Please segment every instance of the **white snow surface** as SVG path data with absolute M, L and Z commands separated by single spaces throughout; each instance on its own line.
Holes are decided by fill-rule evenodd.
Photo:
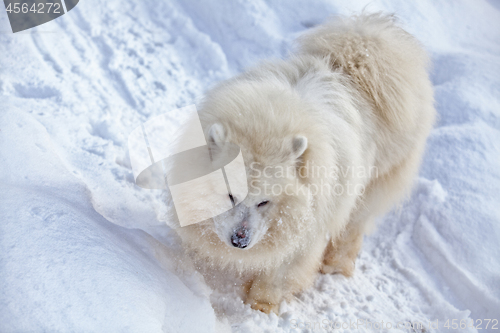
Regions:
M 0 9 L 0 257 L 0 332 L 325 332 L 333 330 L 324 325 L 345 324 L 337 332 L 447 332 L 445 324 L 455 319 L 460 332 L 496 332 L 500 324 L 486 326 L 486 319 L 500 319 L 500 3 L 496 0 L 410 1 L 284 0 L 224 1 L 82 0 L 71 12 L 51 22 L 18 34 L 10 33 L 6 12 Z M 153 117 L 193 103 L 212 85 L 265 59 L 286 57 L 297 35 L 333 15 L 358 13 L 362 10 L 392 12 L 398 16 L 403 27 L 419 39 L 430 53 L 434 65 L 431 73 L 439 119 L 429 139 L 421 170 L 410 197 L 398 208 L 378 220 L 379 227 L 365 239 L 353 278 L 319 274 L 314 285 L 297 296 L 292 302 L 282 304 L 279 316 L 263 314 L 244 304 L 235 286 L 223 282 L 218 290 L 209 287 L 183 256 L 176 234 L 157 218 L 161 213 L 157 191 L 141 189 L 134 184 L 127 148 L 127 135 L 140 124 Z M 423 323 L 424 328 L 387 328 L 400 322 Z M 169 131 L 175 130 L 183 116 L 172 111 Z M 383 324 L 383 328 L 351 325 L 365 320 Z M 429 321 L 439 323 L 438 330 L 429 326 Z

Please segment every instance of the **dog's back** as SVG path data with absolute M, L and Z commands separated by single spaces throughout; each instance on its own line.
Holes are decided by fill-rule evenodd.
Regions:
M 415 105 L 419 98 L 426 98 L 428 102 L 432 102 L 432 89 L 426 71 L 429 62 L 426 53 L 418 41 L 404 30 L 397 26 L 393 16 L 376 13 L 378 14 L 362 15 L 335 19 L 315 28 L 298 40 L 300 47 L 299 53 L 305 53 L 328 58 L 332 69 L 341 71 L 349 75 L 358 87 L 363 91 L 380 114 L 391 125 L 399 127 L 406 127 L 414 123 L 418 117 L 421 122 L 422 113 L 406 112 L 408 105 Z M 427 122 L 432 123 L 431 116 Z

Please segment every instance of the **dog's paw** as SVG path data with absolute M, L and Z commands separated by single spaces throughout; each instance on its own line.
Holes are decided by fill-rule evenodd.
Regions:
M 323 274 L 341 274 L 347 277 L 351 277 L 353 275 L 355 268 L 355 263 L 352 261 L 346 261 L 339 265 L 328 265 L 324 263 L 322 264 L 320 268 L 320 272 Z
M 277 316 L 279 313 L 279 305 L 275 304 L 272 304 L 268 302 L 255 301 L 251 301 L 250 304 L 251 304 L 251 308 L 255 310 L 258 310 L 267 314 L 269 314 L 273 311 Z
M 333 274 L 337 273 L 337 268 L 335 266 L 329 265 L 323 263 L 320 268 L 320 272 L 323 274 Z

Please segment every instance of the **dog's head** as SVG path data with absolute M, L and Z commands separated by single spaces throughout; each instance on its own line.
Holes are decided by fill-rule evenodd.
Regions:
M 297 135 L 285 137 L 269 137 L 269 133 L 261 133 L 262 136 L 267 136 L 266 140 L 248 138 L 246 133 L 240 133 L 229 124 L 214 123 L 210 128 L 208 132 L 209 141 L 223 151 L 227 141 L 239 145 L 243 154 L 246 172 L 246 183 L 232 182 L 230 190 L 221 200 L 229 200 L 234 207 L 230 210 L 213 218 L 213 230 L 224 244 L 232 248 L 249 249 L 256 245 L 264 238 L 272 242 L 274 237 L 273 233 L 284 223 L 291 223 L 294 208 L 308 204 L 306 191 L 300 195 L 301 180 L 298 167 L 308 146 L 308 139 L 302 135 Z

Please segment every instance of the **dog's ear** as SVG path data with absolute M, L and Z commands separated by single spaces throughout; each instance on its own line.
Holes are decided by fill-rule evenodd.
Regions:
M 226 133 L 224 127 L 219 123 L 214 123 L 210 128 L 208 132 L 208 136 L 209 144 L 214 144 L 220 148 L 224 145 L 226 137 Z
M 295 136 L 292 141 L 292 153 L 295 159 L 297 159 L 301 157 L 304 153 L 308 146 L 308 141 L 306 137 L 301 135 L 297 136 Z

